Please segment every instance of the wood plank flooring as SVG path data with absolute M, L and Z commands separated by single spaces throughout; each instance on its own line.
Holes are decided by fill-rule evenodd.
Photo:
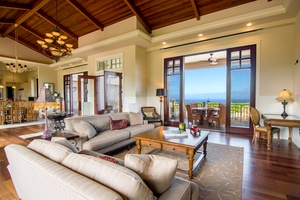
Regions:
M 249 200 L 258 199 L 262 200 L 266 199 L 275 200 L 277 199 L 300 200 L 300 152 L 298 147 L 286 140 L 281 140 L 278 147 L 276 138 L 273 143 L 274 144 L 272 152 L 266 149 L 266 143 L 263 142 L 252 144 L 251 140 L 253 136 L 216 132 L 212 132 L 209 137 L 209 142 L 234 146 L 244 147 L 243 189 L 243 200 Z M 17 199 L 11 191 L 8 180 L 11 178 L 7 170 L 7 160 L 4 151 L 4 147 L 9 144 L 14 143 L 24 145 L 29 144 L 24 140 L 17 136 L 21 135 L 44 131 L 44 125 L 35 125 L 31 126 L 5 129 L 0 129 L 0 200 L 13 200 Z

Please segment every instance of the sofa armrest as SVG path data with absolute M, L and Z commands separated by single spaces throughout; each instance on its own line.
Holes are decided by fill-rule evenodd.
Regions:
M 199 191 L 198 185 L 190 181 L 177 177 L 175 177 L 171 185 L 164 193 L 159 196 L 158 200 L 170 200 L 168 199 L 177 200 L 196 200 L 198 199 Z

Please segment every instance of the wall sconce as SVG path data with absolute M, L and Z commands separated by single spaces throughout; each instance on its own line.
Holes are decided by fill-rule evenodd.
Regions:
M 160 89 L 156 89 L 156 96 L 159 96 L 160 98 L 159 102 L 160 100 L 160 119 L 162 115 L 162 106 L 163 96 L 167 96 L 167 90 L 163 88 L 158 88 Z
M 280 115 L 284 118 L 286 118 L 288 115 L 285 110 L 285 108 L 288 103 L 288 101 L 293 101 L 292 97 L 291 96 L 290 92 L 285 89 L 283 89 L 280 93 L 278 97 L 275 99 L 277 100 L 281 102 L 282 102 L 283 108 L 283 113 Z

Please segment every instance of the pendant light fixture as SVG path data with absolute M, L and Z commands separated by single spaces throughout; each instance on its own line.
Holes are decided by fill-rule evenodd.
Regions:
M 22 73 L 26 71 L 27 71 L 27 67 L 25 64 L 24 67 L 19 63 L 18 56 L 17 51 L 18 53 L 18 24 L 15 24 L 15 56 L 16 60 L 14 64 L 13 63 L 9 64 L 6 65 L 7 69 L 11 71 L 13 73 Z
M 14 73 L 12 73 L 13 77 L 13 82 L 12 89 L 16 89 L 16 83 L 14 81 Z
M 45 33 L 46 37 L 44 40 L 37 40 L 37 42 L 40 46 L 44 54 L 48 55 L 51 54 L 52 58 L 55 62 L 57 62 L 62 58 L 66 58 L 72 55 L 73 45 L 71 44 L 66 44 L 65 41 L 67 38 L 67 36 L 63 35 L 62 35 L 59 33 L 60 29 L 58 26 L 55 26 L 53 31 L 50 33 Z M 58 25 L 57 16 L 57 0 L 56 1 L 56 22 Z
M 4 78 L 3 73 L 2 66 L 2 62 L 0 62 L 1 71 L 0 78 L 0 89 L 3 89 L 4 88 L 3 81 L 3 76 Z

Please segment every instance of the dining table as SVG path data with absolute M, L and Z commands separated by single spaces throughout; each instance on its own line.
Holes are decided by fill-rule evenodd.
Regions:
M 212 117 L 214 114 L 218 114 L 218 113 L 220 109 L 221 108 L 209 107 L 195 107 L 191 109 L 193 110 L 191 111 L 195 112 L 199 113 L 199 114 L 201 117 L 199 123 L 211 123 L 212 121 Z
M 271 127 L 274 126 L 279 126 L 288 127 L 289 132 L 289 136 L 288 138 L 289 142 L 292 142 L 292 129 L 295 128 L 300 128 L 300 117 L 295 116 L 293 115 L 289 115 L 285 117 L 284 117 L 279 114 L 262 114 L 262 118 L 264 122 L 264 125 L 267 126 L 268 131 L 267 132 L 267 147 L 270 151 L 271 147 Z

